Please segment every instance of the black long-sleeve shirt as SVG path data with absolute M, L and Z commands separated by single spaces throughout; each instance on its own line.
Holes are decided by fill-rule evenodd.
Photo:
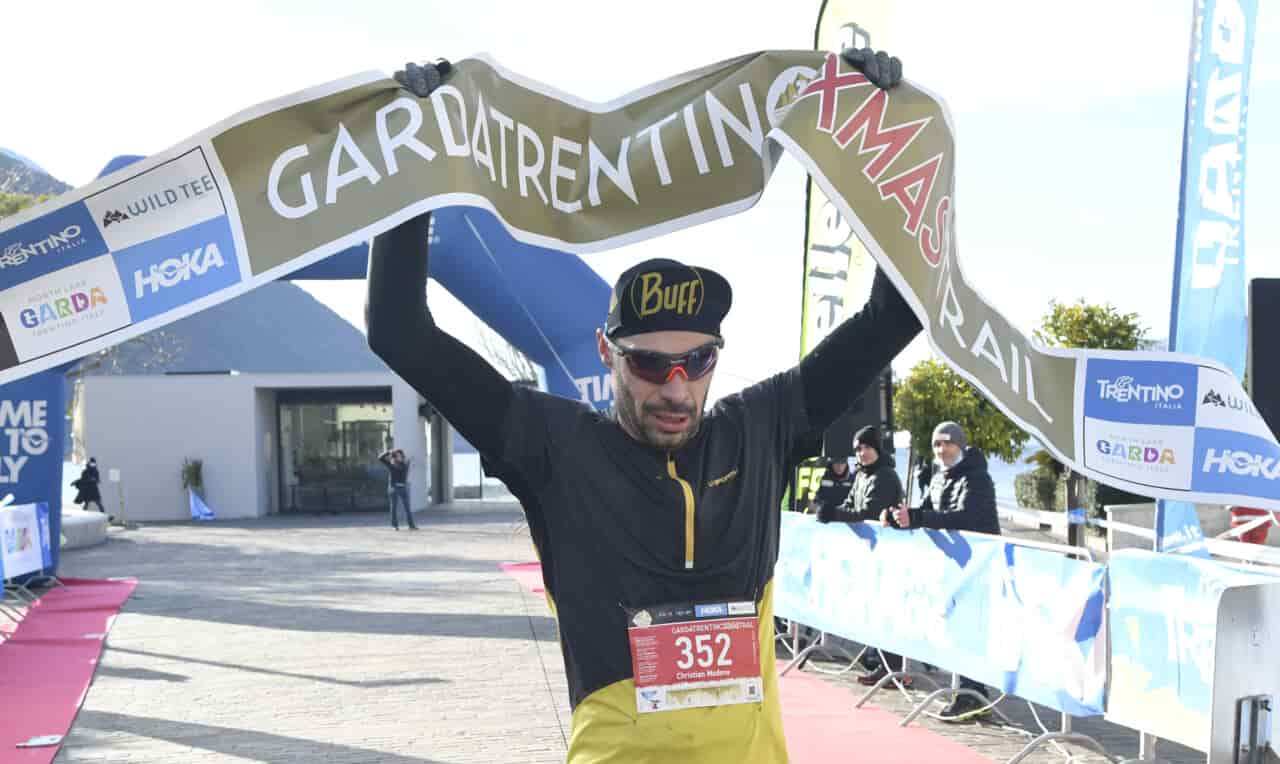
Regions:
M 582 403 L 511 385 L 481 357 L 439 329 L 424 305 L 428 219 L 422 215 L 375 239 L 369 271 L 368 337 L 371 348 L 439 411 L 480 453 L 523 505 L 558 620 L 575 723 L 568 761 L 770 761 L 786 759 L 774 667 L 771 581 L 778 548 L 779 509 L 791 459 L 802 439 L 823 430 L 847 408 L 921 328 L 910 308 L 882 274 L 877 273 L 868 305 L 831 333 L 800 365 L 716 402 L 693 437 L 676 451 L 662 452 L 630 438 L 614 420 Z M 764 702 L 638 715 L 625 611 L 666 603 L 748 601 L 756 603 Z

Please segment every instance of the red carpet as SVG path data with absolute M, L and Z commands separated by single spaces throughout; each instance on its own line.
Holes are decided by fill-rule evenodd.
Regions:
M 137 586 L 135 580 L 62 579 L 67 586 L 49 591 L 36 603 L 21 624 L 0 626 L 7 639 L 0 643 L 0 698 L 4 699 L 0 713 L 0 761 L 16 764 L 49 764 L 57 754 L 59 745 L 36 748 L 15 748 L 16 744 L 36 737 L 67 734 L 90 686 L 107 635 L 118 611 Z
M 973 762 L 988 764 L 991 760 L 936 733 L 914 724 L 906 729 L 898 726 L 901 717 L 871 705 L 855 710 L 853 705 L 859 697 L 850 691 L 798 671 L 794 671 L 779 680 L 784 726 L 792 764 L 820 764 L 855 761 L 865 764 L 917 764 L 934 761 L 962 764 Z M 499 567 L 529 591 L 543 592 L 540 564 L 532 563 L 503 563 Z
M 914 723 L 906 728 L 899 727 L 900 716 L 870 705 L 854 710 L 853 705 L 860 695 L 799 671 L 793 671 L 779 680 L 784 727 L 792 764 L 820 764 L 855 761 L 861 764 L 919 764 L 923 762 L 974 763 L 990 764 L 991 760 L 953 741 Z
M 544 593 L 540 562 L 527 562 L 525 563 L 501 563 L 499 566 L 502 570 L 515 579 L 526 589 L 534 593 Z

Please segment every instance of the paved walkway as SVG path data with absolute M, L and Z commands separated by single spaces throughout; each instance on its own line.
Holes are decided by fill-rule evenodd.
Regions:
M 66 553 L 60 572 L 78 577 L 135 576 L 141 584 L 116 623 L 96 679 L 58 762 L 320 762 L 324 764 L 438 762 L 563 762 L 568 701 L 554 623 L 544 602 L 497 569 L 498 561 L 530 559 L 532 550 L 513 505 L 473 505 L 464 509 L 420 514 L 421 532 L 391 531 L 382 515 L 276 518 L 256 522 L 158 526 L 113 533 L 106 545 Z
M 497 563 L 535 558 L 516 505 L 473 503 L 418 514 L 421 532 L 391 531 L 382 515 L 275 517 L 258 521 L 160 525 L 112 533 L 106 545 L 64 553 L 61 573 L 83 577 L 135 576 L 141 585 L 115 624 L 96 679 L 58 762 L 299 762 L 346 763 L 563 762 L 569 721 L 567 693 L 553 619 L 542 596 L 525 592 Z M 1005 730 L 926 724 L 997 761 L 1007 760 L 1027 738 Z M 1131 756 L 1135 734 L 1111 727 L 1099 732 Z M 905 710 L 904 701 L 886 693 L 878 701 L 890 710 Z M 1031 761 L 1060 762 L 1062 757 L 1046 752 Z M 1175 754 L 1175 761 L 1204 761 Z

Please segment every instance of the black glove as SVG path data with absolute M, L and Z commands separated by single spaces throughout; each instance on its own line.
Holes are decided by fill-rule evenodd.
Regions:
M 874 52 L 869 48 L 858 49 L 846 48 L 840 54 L 844 61 L 867 77 L 872 84 L 882 89 L 889 89 L 895 87 L 902 80 L 902 63 L 897 57 L 891 57 L 883 51 Z
M 426 98 L 442 83 L 444 79 L 452 70 L 451 64 L 446 59 L 438 59 L 433 63 L 428 63 L 422 66 L 412 62 L 407 63 L 404 70 L 395 72 L 394 77 L 398 83 L 419 98 Z
M 833 522 L 836 518 L 836 507 L 829 502 L 819 502 L 817 510 L 817 520 L 821 523 L 828 523 Z

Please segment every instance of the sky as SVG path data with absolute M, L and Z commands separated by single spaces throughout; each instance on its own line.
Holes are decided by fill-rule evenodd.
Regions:
M 390 73 L 407 61 L 488 53 L 511 69 L 584 98 L 604 101 L 673 74 L 758 49 L 810 49 L 820 2 L 653 1 L 635 5 L 594 2 L 283 1 L 254 3 L 226 0 L 216 6 L 173 3 L 23 3 L 5 10 L 7 75 L 0 105 L 0 144 L 26 155 L 72 186 L 88 183 L 115 154 L 153 154 L 251 105 L 356 72 L 377 69 Z M 875 43 L 903 59 L 905 76 L 947 99 L 957 132 L 956 236 L 966 277 L 1026 332 L 1037 325 L 1050 300 L 1087 300 L 1138 313 L 1153 338 L 1167 337 L 1192 0 L 1076 0 L 1070 2 L 892 0 L 893 26 Z M 647 256 L 671 256 L 721 271 L 734 285 L 735 307 L 723 326 L 727 344 L 711 396 L 723 395 L 793 364 L 798 357 L 805 178 L 795 161 L 783 159 L 758 206 L 740 215 L 585 259 L 608 281 Z M 1269 213 L 1280 197 L 1280 76 L 1280 19 L 1275 4 L 1260 3 L 1248 116 L 1245 243 L 1248 277 L 1280 276 L 1280 216 Z M 300 282 L 305 288 L 362 330 L 363 283 Z M 441 324 L 467 342 L 478 341 L 479 323 L 434 285 L 429 300 Z M 929 352 L 919 340 L 894 364 L 901 374 Z

